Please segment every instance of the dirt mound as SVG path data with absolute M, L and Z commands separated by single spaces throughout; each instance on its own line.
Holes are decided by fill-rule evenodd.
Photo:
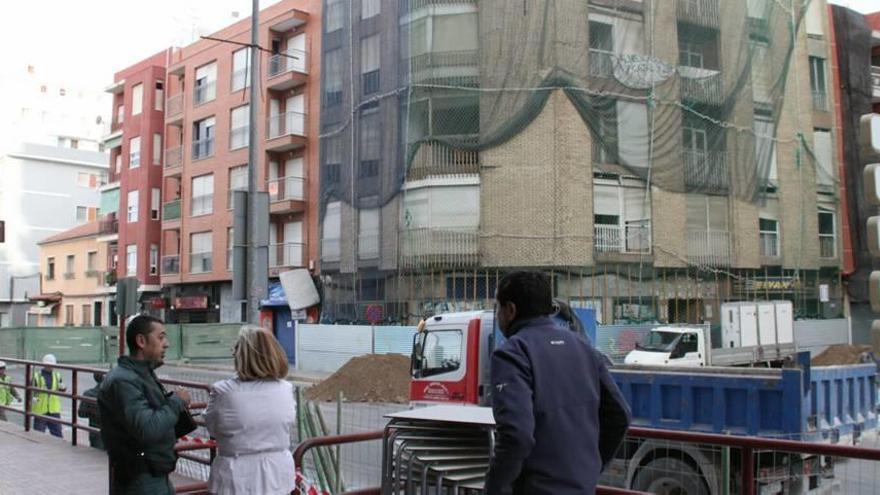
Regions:
M 309 388 L 305 393 L 306 398 L 317 401 L 335 401 L 340 390 L 343 394 L 344 400 L 350 402 L 378 402 L 407 403 L 409 398 L 410 368 L 410 360 L 406 356 L 395 354 L 386 355 L 367 355 L 353 358 L 335 373 L 323 381 Z
M 856 364 L 866 362 L 870 362 L 870 358 L 866 355 L 872 350 L 870 345 L 833 345 L 811 360 L 812 366 L 826 366 Z

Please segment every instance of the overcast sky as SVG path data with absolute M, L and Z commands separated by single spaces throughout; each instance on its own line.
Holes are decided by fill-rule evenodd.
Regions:
M 7 68 L 35 65 L 41 74 L 61 74 L 65 78 L 76 78 L 69 82 L 78 86 L 96 85 L 102 88 L 112 83 L 112 74 L 169 46 L 183 46 L 193 41 L 201 34 L 208 34 L 250 14 L 251 0 L 152 0 L 144 2 L 125 0 L 5 0 L 0 7 L 0 37 L 3 65 Z M 880 0 L 833 0 L 861 12 L 880 10 Z M 260 0 L 261 7 L 269 6 L 279 0 Z

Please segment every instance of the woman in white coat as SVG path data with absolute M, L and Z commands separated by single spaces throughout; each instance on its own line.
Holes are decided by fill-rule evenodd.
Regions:
M 234 378 L 215 383 L 205 415 L 207 429 L 217 442 L 217 455 L 212 465 L 208 488 L 212 494 L 225 495 L 258 494 L 265 495 L 288 494 L 295 488 L 295 468 L 290 448 L 290 434 L 295 422 L 296 410 L 293 387 L 285 380 L 288 370 L 286 354 L 272 334 L 260 327 L 243 326 L 233 352 L 236 374 Z

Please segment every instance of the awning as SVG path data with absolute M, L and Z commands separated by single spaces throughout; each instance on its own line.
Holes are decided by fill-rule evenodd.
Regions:
M 29 309 L 28 314 L 44 315 L 51 315 L 55 307 L 59 303 L 51 303 L 43 305 L 38 304 L 32 305 Z

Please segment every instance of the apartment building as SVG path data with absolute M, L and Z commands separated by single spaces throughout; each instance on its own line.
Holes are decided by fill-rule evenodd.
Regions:
M 751 299 L 791 299 L 802 316 L 838 316 L 843 310 L 839 165 L 830 68 L 829 17 L 825 2 L 813 1 L 806 12 L 789 12 L 774 2 L 596 0 L 578 3 L 531 2 L 525 6 L 499 1 L 348 1 L 325 1 L 323 56 L 321 269 L 327 295 L 326 319 L 365 319 L 366 309 L 379 304 L 384 318 L 403 320 L 433 312 L 491 307 L 497 277 L 511 268 L 541 268 L 552 272 L 556 293 L 582 306 L 595 308 L 602 322 L 655 320 L 679 322 L 717 321 L 721 301 Z M 380 112 L 382 126 L 369 125 L 372 112 Z M 792 15 L 798 15 L 799 30 L 790 33 Z
M 172 50 L 164 50 L 115 74 L 114 83 L 105 90 L 112 95 L 112 116 L 111 131 L 103 140 L 104 147 L 109 151 L 110 181 L 101 188 L 101 217 L 99 225 L 99 241 L 107 245 L 105 263 L 108 268 L 105 282 L 114 294 L 116 280 L 126 277 L 136 277 L 139 283 L 139 300 L 144 303 L 144 311 L 161 314 L 159 266 L 161 231 L 161 205 L 164 155 L 164 128 L 166 77 L 165 69 Z
M 109 325 L 115 316 L 109 302 L 112 297 L 105 282 L 108 243 L 98 241 L 100 222 L 95 220 L 43 240 L 39 243 L 42 280 L 42 293 L 31 297 L 33 305 L 30 311 L 36 326 L 96 326 Z
M 166 319 L 175 322 L 242 322 L 241 301 L 232 299 L 232 263 L 233 215 L 232 190 L 248 188 L 248 146 L 257 146 L 259 159 L 256 167 L 258 190 L 270 193 L 269 278 L 276 277 L 283 270 L 312 266 L 317 254 L 317 215 L 312 203 L 317 194 L 319 87 L 320 59 L 311 55 L 320 52 L 320 0 L 284 0 L 261 11 L 259 21 L 260 69 L 257 141 L 249 144 L 250 62 L 250 19 L 245 19 L 173 53 L 166 70 L 167 93 L 162 181 L 161 232 L 158 244 L 162 256 L 159 270 L 163 297 L 167 304 Z

